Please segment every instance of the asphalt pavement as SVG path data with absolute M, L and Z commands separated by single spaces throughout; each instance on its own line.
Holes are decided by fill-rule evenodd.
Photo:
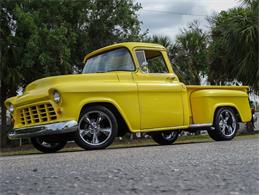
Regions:
M 258 163 L 259 159 L 258 152 L 258 139 L 254 138 L 249 138 L 223 142 L 215 142 L 184 144 L 178 144 L 167 146 L 156 146 L 101 150 L 97 151 L 89 151 L 67 152 L 52 154 L 44 154 L 0 157 L 0 186 L 1 194 L 193 194 L 228 194 L 232 195 L 245 194 L 258 194 Z

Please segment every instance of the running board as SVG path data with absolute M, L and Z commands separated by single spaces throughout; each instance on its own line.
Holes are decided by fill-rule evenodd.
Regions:
M 211 129 L 212 125 L 211 123 L 207 123 L 205 124 L 191 124 L 188 129 L 183 129 L 185 130 L 183 131 L 187 130 L 185 131 L 201 130 L 206 130 Z

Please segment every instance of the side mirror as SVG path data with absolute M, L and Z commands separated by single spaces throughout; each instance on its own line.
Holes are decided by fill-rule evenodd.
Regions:
M 147 61 L 144 61 L 141 65 L 141 70 L 145 73 L 149 73 L 148 65 Z

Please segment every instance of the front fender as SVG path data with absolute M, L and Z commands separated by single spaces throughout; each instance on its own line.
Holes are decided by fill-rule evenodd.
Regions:
M 134 132 L 135 131 L 128 118 L 127 115 L 118 103 L 114 100 L 110 98 L 90 97 L 92 98 L 88 98 L 81 100 L 77 109 L 78 117 L 77 115 L 77 120 L 79 120 L 80 114 L 83 107 L 89 104 L 96 103 L 109 103 L 113 105 L 116 108 L 123 118 L 128 126 L 130 131 Z

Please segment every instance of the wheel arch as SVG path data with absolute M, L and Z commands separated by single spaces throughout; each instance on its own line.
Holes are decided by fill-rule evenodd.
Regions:
M 78 117 L 78 121 L 79 119 L 81 114 L 86 108 L 94 106 L 103 106 L 110 110 L 115 116 L 118 122 L 118 136 L 122 136 L 126 133 L 131 131 L 130 125 L 125 115 L 121 109 L 118 104 L 117 104 L 113 101 L 109 99 L 102 99 L 98 100 L 96 99 L 94 100 L 88 100 L 81 104 L 79 113 Z
M 215 118 L 215 116 L 218 110 L 222 108 L 228 108 L 232 109 L 235 113 L 237 117 L 238 121 L 238 122 L 242 122 L 241 115 L 238 108 L 235 104 L 219 104 L 215 105 L 213 112 L 213 118 L 212 120 L 214 124 L 215 120 L 214 122 Z

